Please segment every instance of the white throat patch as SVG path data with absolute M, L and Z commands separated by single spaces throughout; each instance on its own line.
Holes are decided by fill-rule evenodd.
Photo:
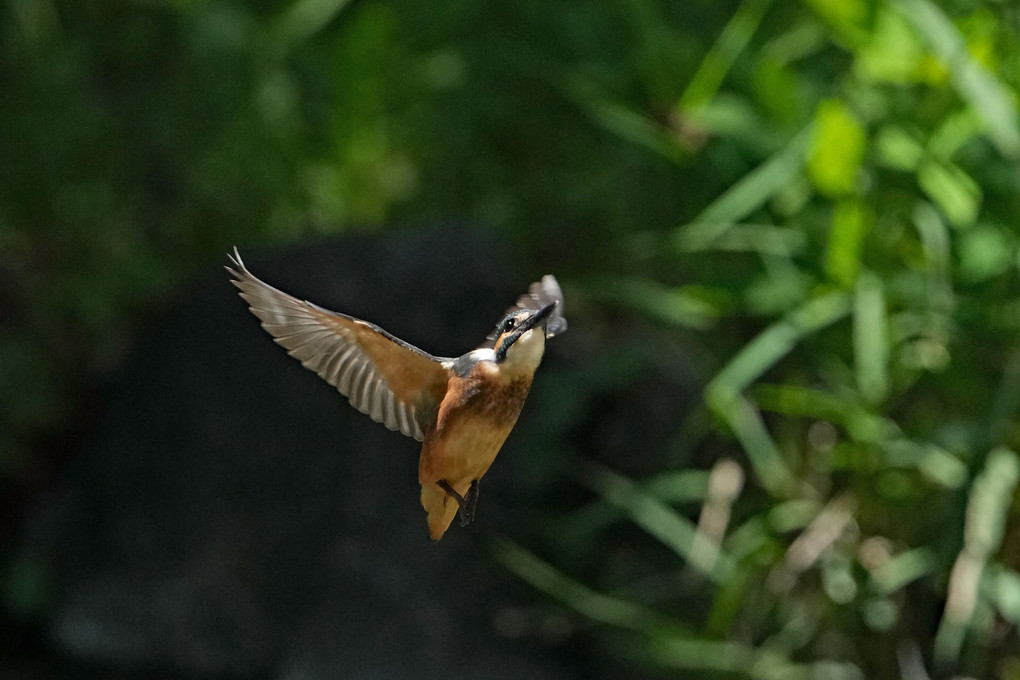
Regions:
M 545 333 L 543 328 L 534 328 L 527 331 L 508 349 L 506 358 L 502 365 L 504 371 L 533 373 L 539 365 L 544 354 L 545 342 Z

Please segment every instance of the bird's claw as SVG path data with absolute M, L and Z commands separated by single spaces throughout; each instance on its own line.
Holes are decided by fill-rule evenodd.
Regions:
M 478 480 L 473 480 L 466 495 L 466 496 L 460 494 L 445 480 L 440 480 L 436 483 L 450 497 L 457 501 L 459 507 L 458 512 L 461 521 L 460 526 L 466 526 L 472 522 L 474 518 L 479 494 L 478 491 L 479 487 Z

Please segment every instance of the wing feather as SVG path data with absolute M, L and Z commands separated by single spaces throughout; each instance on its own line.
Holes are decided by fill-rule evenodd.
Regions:
M 250 273 L 235 250 L 230 259 L 234 267 L 226 267 L 233 277 L 232 282 L 266 331 L 295 358 L 341 392 L 355 408 L 391 429 L 421 441 L 435 417 L 438 406 L 445 394 L 450 373 L 447 367 L 452 360 L 433 356 L 401 340 L 368 322 L 322 308 L 289 295 L 265 283 Z

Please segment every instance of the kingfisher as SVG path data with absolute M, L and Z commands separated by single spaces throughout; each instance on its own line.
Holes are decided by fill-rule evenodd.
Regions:
M 457 515 L 465 527 L 475 516 L 481 480 L 516 423 L 545 350 L 546 339 L 566 331 L 561 288 L 553 275 L 546 275 L 517 300 L 479 347 L 457 358 L 435 356 L 400 339 L 375 324 L 298 299 L 261 281 L 246 268 L 235 246 L 227 272 L 263 328 L 291 355 L 334 387 L 358 410 L 387 427 L 423 443 L 419 459 L 419 479 L 430 538 L 439 541 Z

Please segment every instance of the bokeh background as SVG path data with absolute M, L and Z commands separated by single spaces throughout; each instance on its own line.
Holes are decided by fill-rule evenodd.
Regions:
M 211 389 L 168 396 L 152 387 L 196 364 L 219 376 L 199 342 L 219 341 L 221 365 L 231 362 L 230 337 L 250 335 L 255 358 L 235 369 L 252 382 L 272 356 L 297 396 L 315 381 L 262 337 L 217 270 L 235 243 L 279 285 L 329 306 L 345 305 L 424 345 L 446 355 L 469 349 L 532 277 L 554 271 L 565 288 L 571 331 L 555 343 L 511 444 L 519 459 L 491 482 L 477 525 L 430 546 L 419 532 L 395 540 L 406 564 L 461 549 L 434 577 L 493 603 L 471 627 L 478 640 L 509 639 L 585 673 L 627 678 L 1020 678 L 1020 538 L 1017 508 L 1020 384 L 1020 122 L 1020 6 L 1007 0 L 496 1 L 324 0 L 244 2 L 9 0 L 0 4 L 0 670 L 3 677 L 344 677 L 286 660 L 293 620 L 238 644 L 248 662 L 155 649 L 191 624 L 173 617 L 128 644 L 69 624 L 74 611 L 111 605 L 141 629 L 162 610 L 115 578 L 83 592 L 76 559 L 100 574 L 117 565 L 115 532 L 66 499 L 65 489 L 104 498 L 106 519 L 149 469 L 166 472 L 182 508 L 207 507 L 232 470 L 195 467 L 214 453 L 198 449 L 173 472 L 145 462 L 173 460 L 185 422 L 163 432 L 139 426 L 128 471 L 106 443 L 125 438 L 134 408 L 155 420 L 180 407 L 211 414 L 196 440 L 222 439 L 246 409 L 213 411 L 229 399 Z M 176 534 L 160 524 L 124 563 L 133 575 Z M 349 293 L 358 276 L 330 284 L 329 268 L 360 261 L 374 298 Z M 324 554 L 300 541 L 282 551 L 306 567 L 286 579 L 320 573 Z M 403 525 L 418 522 L 413 472 L 402 471 Z M 174 518 L 167 504 L 152 511 L 189 541 L 204 520 Z M 441 660 L 481 678 L 471 645 Z M 259 621 L 216 586 L 226 619 Z M 257 433 L 268 448 L 292 424 L 268 418 Z M 417 600 L 393 595 L 392 617 L 415 617 Z M 259 493 L 240 483 L 230 489 L 244 522 L 248 497 Z M 228 333 L 203 308 L 238 314 Z M 346 430 L 314 420 L 301 425 L 340 438 Z M 344 526 L 327 526 L 334 545 L 353 544 Z M 363 526 L 357 555 L 373 555 L 372 533 Z M 325 386 L 318 395 L 333 413 L 345 408 Z M 91 544 L 68 551 L 66 537 L 91 533 Z M 327 463 L 297 486 L 339 473 Z M 430 319 L 450 334 L 412 334 Z M 319 601 L 313 593 L 292 593 L 281 603 Z M 139 491 L 126 509 L 155 502 Z M 227 458 L 243 480 L 245 458 Z

